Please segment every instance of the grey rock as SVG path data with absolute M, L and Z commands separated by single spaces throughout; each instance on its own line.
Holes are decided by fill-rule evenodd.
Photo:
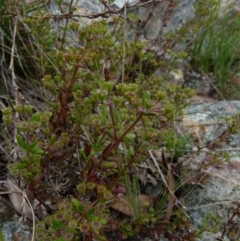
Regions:
M 135 4 L 139 2 L 139 0 L 115 0 L 111 5 L 111 7 L 118 9 L 122 8 L 126 5 L 124 4 L 131 5 Z
M 209 95 L 214 90 L 213 85 L 216 81 L 216 79 L 211 75 L 210 74 L 206 75 L 199 73 L 196 72 L 192 70 L 189 70 L 188 73 L 185 74 L 185 80 L 183 84 L 183 87 L 186 88 L 188 88 L 187 87 L 195 90 L 197 94 L 204 94 L 202 93 Z
M 101 2 L 97 0 L 90 0 L 86 1 L 82 0 L 73 1 L 73 5 L 71 5 L 80 9 L 85 9 L 90 12 L 93 13 L 98 13 L 104 10 L 104 7 L 102 3 L 101 5 Z M 49 11 L 54 14 L 59 14 L 69 10 L 69 6 L 71 1 L 67 0 L 63 0 L 61 4 L 60 5 L 58 4 L 54 1 L 50 1 L 49 6 Z
M 238 0 L 221 0 L 220 4 L 219 17 L 220 17 L 225 14 L 227 13 L 225 12 L 231 11 L 229 12 L 233 15 L 237 13 L 239 13 L 240 7 L 240 1 Z
M 10 204 L 9 200 L 1 196 L 0 197 L 0 227 L 2 231 L 3 241 L 12 241 L 15 236 L 15 240 L 24 241 L 29 241 L 31 240 L 32 232 L 32 223 L 29 221 L 25 221 L 19 222 L 21 217 L 17 215 L 13 208 Z
M 211 104 L 203 104 L 193 105 L 186 108 L 184 118 L 182 124 L 186 130 L 201 139 L 200 141 L 204 142 L 213 141 L 222 135 L 223 131 L 226 130 L 228 125 L 226 121 L 226 117 L 231 117 L 240 113 L 240 101 L 218 101 Z M 238 136 L 238 134 L 230 136 L 235 140 Z M 227 146 L 236 145 L 235 143 L 231 143 Z
M 137 38 L 151 40 L 162 38 L 162 33 L 167 33 L 173 31 L 178 28 L 179 28 L 185 23 L 191 19 L 195 16 L 195 10 L 193 5 L 196 0 L 186 0 L 180 1 L 174 9 L 172 15 L 170 15 L 170 20 L 168 15 L 170 10 L 170 1 L 166 0 L 157 2 L 153 2 L 144 6 L 139 7 L 129 11 L 139 16 L 141 23 L 142 24 L 130 26 L 130 29 L 135 33 L 134 37 L 131 32 L 128 37 L 133 40 Z M 113 7 L 120 8 L 124 6 L 125 1 L 121 0 L 116 0 L 112 5 Z M 131 3 L 137 2 L 133 0 Z
M 184 204 L 194 226 L 198 229 L 202 227 L 204 219 L 208 218 L 212 215 L 217 219 L 209 221 L 208 231 L 203 233 L 203 237 L 198 240 L 211 241 L 221 237 L 223 230 L 231 215 L 235 210 L 240 199 L 240 153 L 239 144 L 240 130 L 235 134 L 229 133 L 227 140 L 221 140 L 221 145 L 212 146 L 211 150 L 207 148 L 200 150 L 200 155 L 195 152 L 189 157 L 188 164 L 191 167 L 193 180 L 195 177 L 195 184 L 189 184 L 183 186 L 183 190 L 181 200 Z M 195 138 L 202 147 L 208 142 L 213 142 L 222 136 L 228 129 L 229 123 L 227 123 L 225 117 L 232 117 L 240 113 L 240 101 L 220 101 L 212 104 L 202 104 L 190 106 L 185 110 L 185 115 L 183 119 L 183 130 L 198 138 Z M 240 220 L 237 215 L 228 227 L 223 240 L 231 240 L 229 232 Z M 224 150 L 229 156 L 229 161 L 225 160 L 223 153 L 218 154 L 218 161 L 214 161 L 210 153 L 219 153 Z M 185 176 L 189 178 L 189 169 Z M 189 183 L 192 181 L 186 180 Z M 214 227 L 214 221 L 216 225 Z
M 181 27 L 188 21 L 194 18 L 195 16 L 195 10 L 194 6 L 195 0 L 181 0 L 174 9 L 171 17 L 169 21 L 168 20 L 166 26 L 163 30 L 164 34 L 165 33 L 171 32 Z

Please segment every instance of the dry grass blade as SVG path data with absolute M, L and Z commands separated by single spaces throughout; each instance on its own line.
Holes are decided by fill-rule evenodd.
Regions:
M 172 175 L 170 164 L 169 166 L 164 158 L 164 154 L 163 157 L 166 165 L 167 163 L 168 180 L 167 182 L 161 170 L 158 165 L 156 160 L 151 151 L 150 149 L 149 152 L 149 153 L 153 161 L 157 168 L 163 182 L 165 186 L 168 190 L 170 194 L 168 200 L 168 204 L 166 218 L 165 216 L 164 222 L 169 222 L 173 209 L 174 204 L 176 199 L 177 199 L 174 194 L 173 192 L 174 186 L 174 180 L 173 173 Z
M 177 198 L 174 193 L 175 183 L 174 177 L 172 172 L 171 167 L 167 162 L 164 156 L 163 150 L 162 153 L 162 158 L 163 162 L 166 167 L 167 172 L 168 180 L 166 180 L 154 156 L 151 150 L 149 150 L 150 157 L 151 157 L 156 167 L 165 186 L 169 192 L 170 196 L 169 194 L 167 212 L 164 222 L 169 222 L 172 212 L 174 204 L 181 208 L 182 211 L 185 216 L 189 219 L 189 217 L 185 211 L 184 212 L 185 207 L 184 206 Z M 155 152 L 154 154 L 157 155 Z
M 18 89 L 19 89 L 16 83 L 16 78 L 14 70 L 14 61 L 15 45 L 17 29 L 18 19 L 20 17 L 16 17 L 15 22 L 12 44 L 11 57 L 10 65 L 9 66 L 9 70 L 11 73 L 12 83 L 13 91 L 14 91 L 15 102 L 18 106 L 19 102 L 19 93 Z M 14 159 L 16 162 L 17 158 L 18 160 L 19 148 L 16 137 L 17 132 L 17 128 L 15 126 L 14 135 Z M 19 121 L 19 115 L 16 111 L 15 115 L 16 121 Z

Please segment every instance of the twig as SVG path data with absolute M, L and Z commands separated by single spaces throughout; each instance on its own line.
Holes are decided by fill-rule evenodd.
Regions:
M 110 14 L 120 14 L 125 11 L 125 8 L 130 9 L 132 8 L 143 7 L 151 3 L 163 2 L 162 1 L 164 0 L 149 0 L 149 1 L 142 3 L 136 3 L 131 5 L 127 3 L 121 8 L 116 10 L 116 9 L 111 8 L 111 6 L 105 1 L 103 1 L 104 6 L 108 9 L 107 10 L 103 12 L 99 13 L 95 13 L 86 15 L 74 14 L 71 12 L 69 12 L 61 14 L 49 14 L 42 17 L 42 19 L 52 18 L 59 19 L 68 18 L 72 18 L 76 17 L 77 18 L 81 18 L 85 17 L 86 18 L 93 19 L 101 17 L 104 18 L 108 18 Z M 31 17 L 30 15 L 29 17 Z M 32 18 L 34 18 L 33 16 Z
M 40 47 L 40 46 L 37 45 L 37 42 L 35 38 L 27 24 L 26 24 L 21 16 L 20 15 L 19 20 L 24 27 L 27 32 L 28 30 L 28 35 L 31 36 L 32 40 L 33 38 L 33 43 L 37 48 L 51 64 L 54 68 L 57 73 L 60 74 L 60 72 L 56 65 L 53 62 L 47 55 Z
M 61 39 L 63 39 L 61 41 L 61 45 L 60 49 L 62 49 L 62 45 L 63 46 L 66 35 L 66 31 L 64 30 L 63 33 L 63 35 Z M 73 2 L 73 0 L 71 0 L 70 4 L 69 5 L 69 14 L 71 15 L 72 14 L 71 11 L 72 6 Z M 64 29 L 65 29 L 67 29 L 69 21 L 69 18 L 66 18 L 66 21 Z
M 125 43 L 126 37 L 126 27 L 127 11 L 127 7 L 126 0 L 125 0 L 124 11 L 124 18 L 125 16 L 124 20 L 123 35 L 124 33 L 123 46 L 123 51 L 122 66 L 122 77 L 121 81 L 122 83 L 124 82 L 125 74 L 125 69 L 126 53 L 126 47 Z
M 9 71 L 11 72 L 12 81 L 13 93 L 15 100 L 15 104 L 18 105 L 19 103 L 19 98 L 20 92 L 19 94 L 18 89 L 19 89 L 16 83 L 16 78 L 14 70 L 14 61 L 15 45 L 17 29 L 18 19 L 19 19 L 19 15 L 15 18 L 15 22 L 13 36 L 12 42 L 13 40 L 11 51 L 11 58 L 9 67 Z M 14 133 L 14 161 L 16 162 L 18 158 L 19 152 L 19 148 L 16 137 L 17 133 L 17 129 L 15 124 Z M 17 112 L 15 112 L 15 121 L 18 122 L 19 120 L 19 113 Z
M 142 118 L 144 114 L 141 110 L 138 115 L 134 122 L 128 127 L 127 128 L 123 133 L 122 135 L 117 138 L 117 140 L 113 141 L 103 152 L 102 156 L 102 160 L 105 160 L 108 155 L 118 146 L 123 139 L 135 126 Z

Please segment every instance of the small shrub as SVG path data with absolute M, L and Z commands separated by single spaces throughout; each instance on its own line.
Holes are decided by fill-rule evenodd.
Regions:
M 86 26 L 81 26 L 76 22 L 67 22 L 63 33 L 70 29 L 76 38 L 76 45 L 71 45 L 66 37 L 56 44 L 57 39 L 51 31 L 47 19 L 42 17 L 42 12 L 34 11 L 33 15 L 25 17 L 22 22 L 28 36 L 35 39 L 37 48 L 42 55 L 33 64 L 35 69 L 41 70 L 41 85 L 50 97 L 45 99 L 45 110 L 37 111 L 34 106 L 22 104 L 7 108 L 3 110 L 3 118 L 6 124 L 13 125 L 17 133 L 15 137 L 20 148 L 19 160 L 8 165 L 10 174 L 15 177 L 21 176 L 26 184 L 28 193 L 39 201 L 39 214 L 43 208 L 47 211 L 47 216 L 37 223 L 36 240 L 73 240 L 86 239 L 106 240 L 105 231 L 111 229 L 113 225 L 120 232 L 122 237 L 132 236 L 143 227 L 147 229 L 162 222 L 166 228 L 160 228 L 160 233 L 166 231 L 167 227 L 163 220 L 168 214 L 167 223 L 171 215 L 172 205 L 170 211 L 166 209 L 166 201 L 169 196 L 169 189 L 165 190 L 155 210 L 153 204 L 146 203 L 139 209 L 139 204 L 135 197 L 140 191 L 136 174 L 138 170 L 138 165 L 144 162 L 148 156 L 148 149 L 157 149 L 167 143 L 167 148 L 174 151 L 172 158 L 179 155 L 175 150 L 176 145 L 171 141 L 173 137 L 180 149 L 186 142 L 186 138 L 173 136 L 172 127 L 175 121 L 181 119 L 186 104 L 186 100 L 193 95 L 193 91 L 189 89 L 182 90 L 181 86 L 164 84 L 163 79 L 154 75 L 150 70 L 145 68 L 144 63 L 148 63 L 154 68 L 161 66 L 162 62 L 154 59 L 152 54 L 145 51 L 146 47 L 141 41 L 130 41 L 125 39 L 123 30 L 124 22 L 121 18 L 116 19 L 115 26 L 111 30 L 105 20 L 98 21 Z M 119 193 L 128 195 L 133 216 L 115 219 L 111 212 L 113 204 L 117 202 Z

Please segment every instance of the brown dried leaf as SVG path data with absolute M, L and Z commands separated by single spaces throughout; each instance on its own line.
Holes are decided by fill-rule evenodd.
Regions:
M 13 178 L 9 177 L 8 177 L 6 181 L 6 185 L 9 193 L 9 198 L 12 205 L 16 212 L 20 213 L 19 214 L 24 216 L 30 220 L 34 221 L 33 220 L 33 214 L 29 205 L 25 200 L 25 199 L 22 192 L 19 187 L 18 187 L 16 182 Z
M 155 186 L 158 184 L 157 180 L 152 176 L 148 174 L 147 175 L 147 176 L 149 179 L 152 185 Z
M 131 216 L 131 212 L 132 214 L 131 210 L 130 205 L 126 196 L 124 196 L 122 197 L 117 199 L 117 200 L 110 206 L 114 209 L 128 216 Z
M 122 198 L 117 198 L 113 204 L 110 206 L 114 209 L 128 216 L 132 216 L 133 212 L 131 209 L 131 207 L 130 203 L 128 199 L 128 197 L 124 196 L 120 197 Z M 138 198 L 139 206 L 143 208 L 147 206 L 146 205 L 147 204 L 153 205 L 156 200 L 157 199 L 151 196 L 145 195 L 140 195 L 136 198 Z
M 174 183 L 175 183 L 173 174 L 171 168 L 171 167 L 168 163 L 165 157 L 164 152 L 162 149 L 162 161 L 164 166 L 166 166 L 167 171 L 167 175 L 168 181 L 167 179 L 168 188 L 170 192 L 169 199 L 168 197 L 168 202 L 167 213 L 164 220 L 167 224 L 168 223 L 172 214 L 174 203 L 176 198 L 173 192 L 174 190 Z
M 141 207 L 146 207 L 146 205 L 147 203 L 149 207 L 150 204 L 150 206 L 154 204 L 156 202 L 156 198 L 153 197 L 148 195 L 139 195 L 138 198 L 139 198 Z
M 152 161 L 152 160 L 148 158 L 144 161 L 148 164 L 148 169 L 149 167 L 153 174 L 154 173 L 158 173 L 158 171 L 156 167 Z

